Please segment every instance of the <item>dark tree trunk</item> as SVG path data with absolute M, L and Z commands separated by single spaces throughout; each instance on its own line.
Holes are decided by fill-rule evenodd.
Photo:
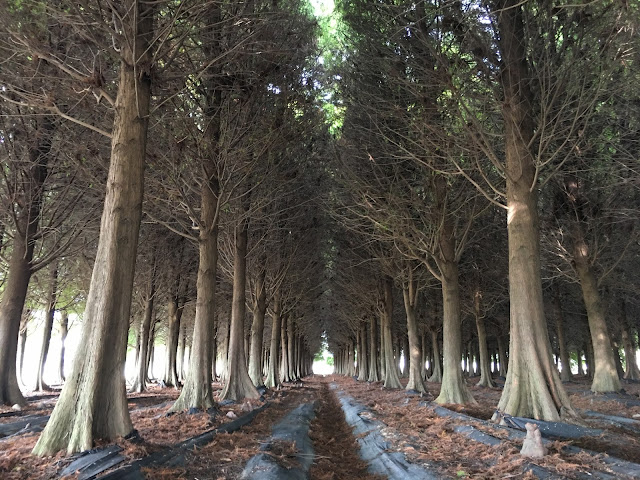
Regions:
M 150 345 L 152 341 L 151 330 L 151 325 L 153 317 L 153 313 L 155 296 L 155 259 L 153 259 L 154 265 L 150 274 L 149 285 L 145 301 L 145 309 L 142 321 L 140 327 L 140 352 L 137 367 L 137 376 L 131 391 L 140 393 L 146 390 L 146 386 L 147 374 L 150 356 Z
M 359 330 L 359 339 L 358 362 L 358 381 L 367 381 L 369 374 L 369 356 L 367 350 L 368 341 L 367 336 L 367 325 L 364 321 L 360 323 Z
M 133 429 L 128 410 L 125 381 L 122 373 L 125 361 L 138 236 L 142 211 L 143 183 L 148 120 L 150 108 L 151 75 L 152 59 L 150 44 L 153 38 L 154 5 L 130 1 L 121 22 L 130 41 L 121 43 L 120 81 L 116 100 L 110 165 L 98 247 L 84 315 L 82 341 L 84 355 L 76 355 L 73 371 L 34 450 L 38 456 L 50 455 L 65 448 L 68 454 L 92 448 L 95 439 L 111 440 L 129 434 Z
M 165 371 L 163 380 L 166 387 L 178 387 L 180 384 L 178 375 L 177 360 L 178 346 L 181 320 L 184 306 L 176 295 L 167 303 L 168 322 L 168 326 L 166 348 L 166 356 Z
M 266 293 L 265 284 L 266 270 L 263 269 L 256 280 L 255 293 L 255 299 L 253 311 L 253 319 L 251 329 L 251 340 L 249 364 L 249 376 L 256 387 L 260 387 L 264 384 L 262 374 L 262 354 L 264 327 L 264 322 L 266 310 Z
M 54 125 L 49 117 L 44 117 L 40 120 L 33 144 L 28 153 L 28 164 L 24 172 L 24 179 L 18 192 L 22 198 L 15 212 L 15 232 L 13 236 L 13 244 L 0 305 L 0 404 L 11 405 L 25 405 L 25 400 L 19 388 L 16 372 L 16 363 L 18 339 L 24 305 L 32 272 L 31 267 L 35 243 L 35 236 L 38 230 L 48 168 L 48 163 L 54 129 Z
M 556 284 L 554 294 L 554 305 L 556 324 L 556 334 L 558 342 L 561 366 L 560 377 L 563 382 L 570 381 L 572 377 L 570 365 L 569 353 L 567 349 L 564 333 L 564 316 L 561 304 L 560 287 Z
M 431 329 L 430 331 L 433 356 L 432 367 L 432 375 L 428 380 L 429 382 L 438 383 L 442 382 L 442 371 L 441 364 L 439 343 L 438 334 L 435 329 Z
M 408 382 L 406 388 L 408 390 L 414 390 L 423 393 L 427 392 L 422 377 L 422 372 L 420 364 L 422 359 L 418 334 L 416 315 L 415 311 L 418 297 L 418 289 L 414 282 L 412 271 L 410 269 L 408 283 L 403 289 L 403 294 L 407 324 L 408 340 L 405 349 L 405 371 L 408 371 Z
M 58 272 L 57 263 L 52 266 L 47 304 L 47 308 L 44 325 L 42 342 L 39 361 L 39 365 L 36 384 L 36 390 L 39 391 L 49 390 L 49 386 L 43 381 L 43 376 L 49 349 L 57 299 L 57 290 Z

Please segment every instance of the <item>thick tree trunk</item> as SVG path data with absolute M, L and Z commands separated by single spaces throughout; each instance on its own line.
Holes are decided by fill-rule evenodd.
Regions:
M 228 378 L 220 397 L 224 400 L 239 400 L 245 398 L 258 398 L 261 397 L 248 374 L 245 352 L 245 336 L 244 331 L 246 292 L 246 263 L 248 228 L 248 220 L 244 218 L 236 228 L 232 303 L 231 324 L 229 350 Z
M 403 289 L 403 295 L 407 322 L 408 342 L 408 349 L 405 349 L 405 370 L 408 370 L 408 382 L 406 388 L 408 390 L 414 390 L 423 393 L 428 392 L 423 381 L 421 367 L 422 354 L 420 347 L 415 310 L 418 294 L 416 284 L 415 286 L 412 274 L 410 271 L 408 284 Z
M 377 320 L 374 314 L 371 316 L 370 325 L 369 350 L 370 355 L 369 360 L 369 371 L 367 381 L 370 382 L 380 382 L 380 377 L 378 367 L 378 343 Z
M 570 363 L 569 353 L 567 349 L 564 333 L 564 315 L 562 310 L 560 293 L 558 284 L 556 285 L 554 293 L 554 305 L 556 325 L 556 334 L 558 342 L 561 366 L 560 377 L 563 382 L 570 381 L 572 377 Z
M 462 355 L 461 332 L 460 296 L 457 264 L 453 262 L 440 261 L 439 266 L 442 276 L 443 314 L 443 362 L 442 383 L 440 393 L 435 402 L 442 404 L 455 404 L 476 403 L 462 374 L 460 362 Z
M 217 189 L 217 181 L 215 177 L 209 177 L 203 188 L 201 194 L 201 210 L 202 222 L 205 226 L 200 229 L 199 240 L 199 263 L 197 277 L 196 308 L 194 326 L 189 358 L 189 369 L 180 395 L 170 411 L 179 411 L 195 408 L 205 410 L 214 406 L 213 394 L 211 387 L 212 380 L 211 371 L 211 345 L 213 334 L 212 324 L 215 320 L 215 308 L 216 274 L 218 258 Z
M 402 388 L 398 374 L 398 369 L 395 364 L 393 352 L 391 322 L 392 324 L 393 306 L 393 280 L 387 276 L 383 282 L 383 288 L 384 310 L 381 317 L 381 331 L 383 339 L 383 343 L 385 367 L 384 388 Z
M 36 390 L 40 391 L 49 390 L 49 386 L 43 381 L 43 376 L 49 349 L 55 313 L 55 309 L 57 300 L 57 290 L 58 272 L 57 263 L 52 266 L 47 304 L 47 308 L 43 330 L 43 336 L 42 340 L 36 384 Z
M 515 0 L 503 0 L 498 3 L 498 23 L 502 61 L 501 79 L 504 93 L 502 112 L 504 122 L 508 219 L 509 271 L 511 337 L 508 371 L 498 410 L 507 414 L 552 421 L 559 421 L 561 408 L 565 413 L 574 414 L 568 398 L 552 360 L 551 350 L 544 313 L 541 283 L 537 199 L 534 181 L 536 177 L 534 159 L 528 147 L 535 129 L 532 118 L 531 93 L 529 89 L 530 75 L 527 70 L 525 46 L 521 40 L 524 36 L 521 5 Z
M 59 364 L 59 378 L 63 383 L 66 379 L 64 370 L 65 368 L 65 346 L 66 338 L 68 334 L 68 313 L 64 310 L 61 311 L 60 328 L 61 344 Z
M 22 207 L 17 210 L 15 220 L 15 232 L 13 236 L 13 245 L 0 305 L 0 404 L 13 405 L 25 405 L 25 400 L 19 388 L 16 372 L 16 366 L 18 339 L 24 305 L 32 272 L 31 267 L 35 243 L 35 236 L 38 230 L 47 174 L 47 166 L 52 143 L 54 125 L 49 117 L 43 117 L 37 130 L 33 144 L 28 153 L 28 163 L 24 171 L 24 178 L 17 193 L 23 197 L 20 203 Z
M 273 388 L 280 384 L 280 380 L 278 374 L 278 361 L 280 348 L 279 343 L 282 328 L 281 327 L 281 312 L 280 295 L 277 290 L 273 299 L 273 308 L 271 334 L 271 338 L 269 352 L 269 360 L 268 373 L 265 382 L 265 386 L 269 388 Z
M 496 387 L 491 376 L 491 371 L 490 360 L 487 343 L 487 337 L 482 308 L 482 296 L 481 291 L 477 288 L 474 298 L 474 309 L 478 339 L 479 361 L 479 365 L 481 377 L 477 385 L 491 388 Z
M 251 340 L 249 364 L 249 375 L 256 388 L 264 385 L 262 374 L 262 359 L 264 324 L 266 309 L 266 294 L 265 283 L 266 271 L 263 269 L 256 280 L 255 293 L 255 301 L 253 311 L 253 319 L 251 329 Z
M 146 390 L 147 370 L 149 365 L 151 336 L 151 324 L 153 316 L 153 312 L 155 295 L 155 274 L 152 270 L 149 286 L 145 301 L 145 308 L 143 318 L 140 327 L 140 352 L 137 367 L 137 375 L 131 391 L 140 393 Z M 154 265 L 153 270 L 156 270 Z
M 593 375 L 591 390 L 599 393 L 620 391 L 621 386 L 612 349 L 612 342 L 607 328 L 604 309 L 598 289 L 596 280 L 589 262 L 587 245 L 582 239 L 581 232 L 578 232 L 574 250 L 574 265 L 579 278 L 588 319 L 594 356 Z
M 132 42 L 121 44 L 120 83 L 116 100 L 110 166 L 98 248 L 85 310 L 82 340 L 83 354 L 76 357 L 72 374 L 66 383 L 49 420 L 33 452 L 39 456 L 50 455 L 62 449 L 72 453 L 92 448 L 94 439 L 112 440 L 129 434 L 133 429 L 129 414 L 123 373 L 126 353 L 132 291 L 139 229 L 142 210 L 144 167 L 151 87 L 150 73 L 152 57 L 150 46 L 153 34 L 153 5 L 129 2 L 129 8 L 122 22 Z
M 435 329 L 431 329 L 430 331 L 432 350 L 433 354 L 432 369 L 432 375 L 428 380 L 429 382 L 438 383 L 442 382 L 442 371 L 441 364 L 439 343 L 438 334 Z

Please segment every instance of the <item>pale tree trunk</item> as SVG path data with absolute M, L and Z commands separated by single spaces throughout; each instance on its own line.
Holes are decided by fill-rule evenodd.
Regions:
M 68 313 L 64 310 L 61 311 L 60 326 L 60 330 L 61 344 L 59 364 L 59 378 L 63 383 L 66 379 L 64 371 L 65 365 L 65 344 L 66 338 L 68 334 Z
M 463 377 L 460 363 L 462 355 L 461 346 L 461 327 L 460 296 L 457 263 L 440 260 L 439 266 L 442 277 L 443 313 L 443 366 L 441 390 L 435 401 L 440 404 L 457 404 L 476 403 Z
M 27 336 L 27 323 L 30 314 L 28 313 L 25 317 L 25 319 L 20 329 L 19 334 L 20 347 L 19 368 L 19 379 L 21 384 L 24 385 L 23 374 L 23 370 L 25 351 Z
M 56 263 L 52 267 L 47 304 L 47 308 L 43 331 L 43 335 L 39 361 L 39 366 L 37 374 L 36 387 L 37 391 L 49 390 L 49 386 L 43 381 L 43 377 L 49 349 L 55 312 L 57 297 L 58 268 Z
M 47 166 L 52 145 L 54 126 L 49 117 L 43 117 L 39 124 L 33 144 L 28 153 L 28 164 L 25 168 L 24 179 L 18 192 L 23 198 L 21 202 L 22 208 L 18 206 L 15 213 L 15 232 L 13 238 L 12 250 L 0 303 L 0 404 L 11 405 L 17 404 L 22 406 L 26 403 L 18 385 L 16 366 L 18 340 L 24 305 L 32 272 L 31 267 L 35 243 L 35 236 L 38 230 L 47 172 Z
M 152 56 L 150 45 L 153 35 L 154 6 L 131 1 L 121 21 L 131 41 L 122 43 L 119 87 L 115 105 L 115 118 L 112 135 L 111 159 L 97 252 L 85 310 L 82 338 L 83 354 L 75 357 L 73 372 L 65 384 L 59 399 L 45 428 L 33 452 L 39 456 L 50 455 L 65 448 L 68 454 L 92 448 L 95 439 L 111 440 L 128 435 L 133 429 L 127 405 L 125 380 L 123 374 L 126 353 L 132 291 L 143 195 L 143 180 L 151 87 L 150 75 Z
M 583 352 L 579 349 L 577 349 L 576 353 L 577 359 L 577 363 L 578 375 L 580 376 L 584 376 L 585 374 L 583 367 L 583 359 L 582 361 L 583 356 Z
M 428 377 L 427 373 L 426 362 L 429 357 L 428 350 L 428 346 L 426 338 L 426 331 L 423 331 L 420 336 L 421 348 L 421 364 L 420 366 L 421 376 L 424 381 L 426 381 Z
M 264 326 L 264 322 L 266 310 L 266 294 L 265 283 L 266 271 L 263 269 L 256 280 L 255 293 L 255 299 L 253 311 L 253 319 L 251 329 L 251 340 L 249 364 L 249 375 L 256 388 L 264 385 L 262 374 L 262 358 Z
M 474 300 L 474 312 L 478 337 L 479 365 L 481 378 L 477 385 L 478 386 L 493 388 L 495 385 L 492 379 L 491 374 L 490 360 L 487 343 L 487 337 L 482 308 L 482 294 L 479 288 L 475 291 Z
M 430 329 L 431 342 L 433 355 L 432 370 L 432 374 L 428 381 L 429 382 L 438 383 L 442 382 L 442 372 L 440 356 L 440 352 L 438 334 L 435 329 Z
M 506 178 L 508 215 L 507 219 L 509 255 L 510 327 L 511 340 L 508 371 L 498 410 L 507 414 L 552 421 L 559 420 L 561 410 L 569 414 L 574 414 L 556 368 L 553 364 L 544 311 L 540 271 L 540 263 L 537 196 L 534 181 L 536 177 L 534 159 L 528 147 L 536 128 L 532 119 L 531 94 L 529 88 L 530 76 L 525 62 L 526 54 L 523 42 L 524 32 L 521 7 L 517 0 L 503 0 L 498 3 L 498 27 L 500 31 L 500 47 L 502 58 L 501 80 L 504 92 L 502 107 L 505 135 Z
M 367 381 L 370 382 L 376 382 L 380 381 L 380 377 L 378 367 L 378 343 L 377 320 L 375 315 L 372 315 L 370 322 L 369 353 L 370 353 L 369 360 L 369 371 Z
M 183 322 L 180 327 L 180 331 L 179 335 L 177 357 L 177 366 L 178 378 L 181 383 L 185 379 L 185 355 L 187 334 L 186 330 L 186 326 Z
M 149 363 L 151 336 L 151 324 L 153 316 L 155 293 L 155 264 L 150 275 L 148 291 L 145 300 L 145 308 L 143 318 L 140 327 L 140 352 L 137 367 L 137 375 L 131 391 L 140 393 L 146 390 L 147 370 Z
M 261 397 L 248 374 L 246 361 L 244 340 L 245 340 L 244 330 L 246 293 L 246 263 L 248 228 L 248 220 L 244 218 L 236 228 L 235 235 L 235 244 L 232 303 L 231 324 L 228 362 L 228 377 L 224 388 L 220 396 L 221 399 L 239 400 L 245 398 L 257 398 Z
M 347 345 L 347 368 L 346 375 L 352 377 L 356 374 L 355 367 L 355 350 L 353 341 Z
M 269 353 L 268 372 L 265 382 L 265 386 L 269 388 L 273 388 L 279 385 L 278 370 L 278 361 L 280 348 L 279 344 L 281 328 L 281 311 L 280 294 L 277 290 L 273 299 L 273 308 L 271 334 Z
M 298 379 L 295 374 L 294 363 L 294 355 L 295 333 L 294 319 L 293 315 L 289 315 L 287 322 L 288 323 L 287 328 L 288 337 L 287 342 L 287 349 L 288 367 L 289 377 L 290 381 L 297 381 Z
M 582 233 L 577 226 L 575 227 L 574 264 L 579 279 L 587 314 L 594 358 L 593 375 L 591 390 L 598 393 L 611 392 L 616 392 L 620 390 L 621 386 L 612 349 L 612 342 L 607 328 L 603 303 L 601 299 L 596 280 L 589 262 L 588 247 L 583 239 Z
M 213 381 L 217 381 L 218 377 L 217 370 L 218 344 L 217 340 L 218 334 L 218 321 L 216 321 L 212 328 L 213 328 L 211 347 L 211 373 Z
M 558 342 L 561 366 L 560 377 L 562 382 L 566 382 L 572 380 L 572 375 L 570 365 L 570 360 L 565 338 L 564 333 L 564 316 L 561 304 L 560 287 L 556 284 L 554 294 L 554 305 L 556 325 L 556 334 Z
M 408 367 L 408 382 L 405 390 L 413 390 L 422 393 L 428 392 L 422 379 L 422 372 L 420 364 L 422 359 L 422 353 L 420 348 L 415 309 L 418 296 L 418 289 L 414 282 L 412 269 L 410 267 L 408 282 L 403 289 L 403 296 L 407 322 L 408 342 L 408 351 L 405 349 L 405 372 Z
M 383 282 L 383 298 L 384 304 L 381 319 L 381 328 L 383 340 L 384 357 L 385 365 L 384 388 L 402 388 L 398 374 L 398 369 L 395 364 L 394 360 L 392 340 L 392 332 L 391 327 L 393 311 L 393 280 L 387 276 Z

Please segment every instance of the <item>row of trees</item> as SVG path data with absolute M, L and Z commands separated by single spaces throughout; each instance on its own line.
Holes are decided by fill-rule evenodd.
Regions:
M 15 369 L 19 330 L 32 275 L 49 264 L 61 268 L 85 262 L 92 271 L 90 280 L 78 270 L 72 283 L 63 287 L 51 280 L 51 312 L 62 306 L 58 295 L 75 291 L 84 309 L 79 353 L 50 419 L 33 452 L 44 456 L 63 449 L 70 453 L 91 448 L 95 438 L 111 439 L 131 433 L 123 370 L 131 325 L 136 331 L 138 370 L 134 390 L 144 390 L 158 322 L 164 323 L 167 349 L 165 384 L 178 385 L 187 347 L 189 364 L 180 395 L 172 410 L 214 407 L 211 383 L 217 355 L 216 331 L 227 324 L 223 399 L 258 398 L 256 387 L 306 376 L 322 333 L 309 321 L 316 278 L 322 272 L 321 247 L 318 243 L 319 214 L 314 187 L 321 170 L 315 165 L 327 140 L 317 99 L 317 73 L 314 67 L 315 25 L 305 4 L 296 2 L 200 2 L 146 1 L 104 2 L 89 0 L 81 2 L 6 2 L 1 11 L 3 29 L 0 92 L 3 124 L 0 136 L 7 160 L 3 165 L 2 255 L 2 300 L 0 304 L 0 402 L 7 404 L 24 404 Z M 264 340 L 265 318 L 272 320 L 271 336 Z M 262 378 L 264 362 L 268 367 L 266 382 Z M 45 331 L 50 333 L 51 313 Z
M 442 385 L 437 402 L 466 403 L 474 401 L 461 372 L 463 338 L 476 337 L 483 384 L 490 386 L 487 322 L 491 323 L 492 350 L 502 351 L 499 364 L 505 368 L 507 355 L 503 334 L 509 329 L 508 370 L 498 410 L 508 414 L 552 420 L 575 415 L 556 368 L 548 327 L 556 325 L 552 332 L 565 380 L 570 376 L 569 351 L 586 352 L 594 392 L 620 391 L 619 363 L 619 347 L 624 347 L 628 377 L 637 378 L 636 263 L 638 256 L 638 169 L 637 8 L 612 2 L 576 3 L 499 0 L 479 3 L 443 2 L 344 2 L 341 7 L 346 43 L 343 64 L 335 68 L 346 113 L 334 169 L 337 183 L 326 201 L 336 220 L 336 238 L 346 231 L 358 240 L 343 243 L 335 282 L 349 290 L 347 301 L 355 310 L 342 312 L 349 325 L 333 338 L 333 349 L 348 359 L 347 373 L 352 373 L 353 350 L 360 352 L 360 378 L 376 380 L 381 373 L 386 386 L 399 387 L 392 325 L 400 323 L 408 344 L 403 350 L 410 363 L 408 388 L 423 391 L 425 357 L 439 370 L 440 347 L 435 333 L 442 318 Z M 567 339 L 567 330 L 589 332 Z M 465 316 L 474 333 L 462 331 Z M 425 332 L 433 333 L 428 355 Z M 544 311 L 554 312 L 549 323 Z M 404 313 L 393 306 L 403 302 Z

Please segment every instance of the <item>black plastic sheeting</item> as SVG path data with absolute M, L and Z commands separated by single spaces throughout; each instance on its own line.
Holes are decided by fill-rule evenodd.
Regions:
M 111 445 L 105 448 L 90 450 L 82 453 L 69 465 L 60 473 L 61 477 L 74 474 L 78 474 L 77 480 L 93 480 L 101 473 L 125 460 L 125 457 L 119 454 L 123 449 L 117 445 Z
M 357 403 L 342 391 L 336 390 L 347 423 L 354 428 L 354 434 L 360 447 L 360 457 L 369 464 L 368 471 L 373 474 L 385 475 L 391 480 L 433 480 L 444 478 L 437 472 L 428 470 L 423 467 L 407 462 L 404 455 L 399 452 L 390 451 L 390 444 L 382 437 L 381 430 L 387 426 L 382 422 L 361 416 L 362 412 L 368 412 L 365 407 Z M 337 385 L 332 384 L 331 388 L 335 390 Z
M 27 415 L 14 422 L 8 423 L 0 424 L 0 442 L 3 437 L 11 437 L 17 435 L 21 435 L 26 433 L 42 431 L 50 416 L 34 415 Z
M 158 452 L 135 461 L 106 475 L 99 478 L 103 480 L 144 480 L 145 478 L 140 468 L 147 467 L 166 466 L 168 467 L 184 465 L 185 459 L 185 454 L 196 447 L 201 447 L 211 442 L 216 435 L 220 433 L 231 433 L 250 423 L 255 417 L 259 413 L 269 406 L 265 404 L 230 422 L 179 443 L 164 451 Z
M 297 466 L 290 468 L 286 468 L 278 464 L 274 458 L 267 453 L 261 453 L 251 458 L 245 467 L 241 476 L 242 480 L 305 480 L 309 478 L 309 470 L 314 458 L 314 452 L 311 439 L 309 437 L 309 427 L 315 416 L 315 402 L 300 405 L 290 412 L 277 424 L 272 429 L 272 435 L 268 443 L 260 449 L 268 452 L 275 441 L 291 442 L 295 444 L 297 452 L 296 456 Z
M 606 455 L 602 455 L 597 452 L 573 446 L 566 446 L 562 448 L 566 453 L 575 454 L 583 452 L 596 456 L 607 465 L 610 470 L 618 474 L 634 478 L 640 479 L 640 465 L 617 458 Z M 419 404 L 431 408 L 439 416 L 452 418 L 467 422 L 477 422 L 489 427 L 497 431 L 507 431 L 509 440 L 520 439 L 524 439 L 527 434 L 523 431 L 496 424 L 450 410 L 446 408 L 427 402 L 423 402 Z M 590 472 L 583 478 L 593 478 L 608 479 L 619 478 L 603 472 Z M 538 467 L 531 472 L 539 478 L 550 478 L 543 475 L 552 473 L 545 470 L 543 471 L 537 471 L 542 467 Z M 542 423 L 559 423 L 557 422 L 543 422 L 538 420 L 524 419 L 521 417 L 512 417 L 530 421 L 537 424 Z M 477 441 L 482 441 L 482 437 L 475 434 L 467 436 Z M 590 429 L 576 426 L 576 428 L 582 428 L 586 432 L 597 429 Z M 552 440 L 543 439 L 543 443 L 550 443 Z M 462 429 L 459 433 L 466 433 Z M 560 431 L 554 430 L 557 435 Z M 545 433 L 540 429 L 544 437 Z M 564 438 L 556 436 L 552 438 Z M 482 434 L 493 438 L 490 435 Z M 575 433 L 574 429 L 571 433 Z

